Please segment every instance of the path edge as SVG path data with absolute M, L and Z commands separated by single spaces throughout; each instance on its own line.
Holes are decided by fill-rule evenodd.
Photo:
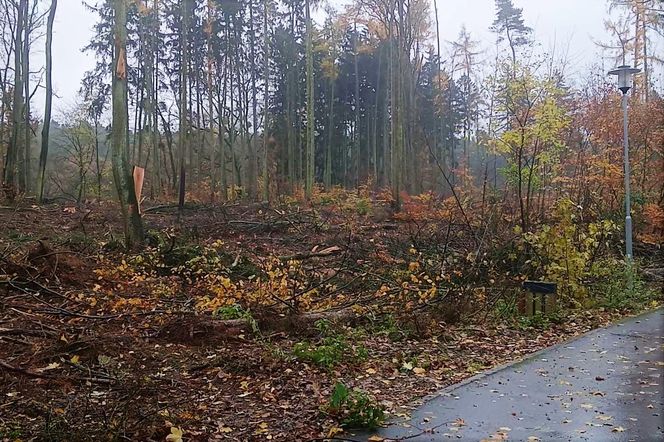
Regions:
M 538 357 L 545 353 L 567 345 L 595 333 L 599 333 L 607 329 L 659 312 L 664 314 L 664 307 L 661 306 L 656 308 L 647 310 L 631 316 L 627 316 L 609 324 L 588 331 L 574 336 L 554 345 L 542 348 L 521 358 L 504 363 L 474 375 L 459 382 L 448 386 L 414 401 L 404 407 L 411 405 L 417 405 L 418 408 L 427 403 L 444 396 L 450 396 L 450 393 L 457 389 L 481 380 L 487 377 Z M 398 421 L 390 421 L 384 428 L 409 420 L 409 419 Z

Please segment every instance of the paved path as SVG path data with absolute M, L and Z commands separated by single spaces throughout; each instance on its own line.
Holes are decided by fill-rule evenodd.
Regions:
M 387 440 L 430 441 L 461 440 L 568 441 L 664 441 L 664 310 L 659 310 L 604 329 L 597 330 L 566 344 L 552 348 L 524 361 L 451 388 L 414 411 L 409 421 L 399 422 L 376 433 Z M 365 441 L 369 436 L 355 436 Z

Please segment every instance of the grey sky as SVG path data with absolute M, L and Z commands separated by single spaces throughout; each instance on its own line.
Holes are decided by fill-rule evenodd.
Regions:
M 581 72 L 593 62 L 599 60 L 599 51 L 592 40 L 607 40 L 603 22 L 607 15 L 606 0 L 514 0 L 516 5 L 523 8 L 525 21 L 527 25 L 535 29 L 536 37 L 544 50 L 549 50 L 555 44 L 559 53 L 569 44 L 569 57 L 572 67 L 572 74 Z M 84 72 L 94 66 L 94 57 L 81 53 L 81 48 L 89 41 L 96 17 L 85 8 L 80 0 L 61 0 L 56 18 L 54 42 L 54 82 L 57 95 L 55 107 L 60 109 L 74 102 Z M 495 9 L 493 0 L 438 0 L 441 37 L 444 41 L 455 40 L 463 23 L 476 40 L 481 40 L 481 45 L 489 51 L 493 50 L 495 38 L 488 29 L 493 20 Z M 332 0 L 333 4 L 343 5 L 346 0 Z

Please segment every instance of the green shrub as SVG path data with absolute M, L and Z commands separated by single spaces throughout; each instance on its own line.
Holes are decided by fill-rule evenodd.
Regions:
M 366 393 L 359 390 L 351 390 L 342 383 L 336 382 L 329 401 L 325 410 L 338 419 L 342 426 L 350 428 L 361 428 L 374 429 L 381 425 L 385 419 L 384 407 L 373 399 L 369 397 Z
M 500 299 L 497 301 L 494 307 L 494 311 L 497 318 L 504 319 L 512 319 L 518 316 L 518 309 L 517 296 L 511 294 Z
M 247 316 L 250 316 L 250 313 L 237 304 L 233 304 L 231 305 L 223 306 L 216 309 L 213 313 L 213 317 L 224 320 L 230 320 L 247 318 Z
M 628 263 L 606 260 L 602 262 L 603 276 L 599 282 L 594 286 L 595 300 L 599 306 L 611 309 L 624 310 L 638 310 L 642 309 L 652 302 L 658 299 L 656 291 L 649 287 L 641 277 L 636 263 Z
M 599 253 L 602 246 L 607 247 L 608 240 L 617 230 L 616 224 L 608 220 L 604 220 L 584 226 L 577 217 L 577 208 L 571 200 L 563 199 L 557 202 L 554 213 L 555 221 L 551 224 L 542 225 L 538 231 L 525 233 L 524 239 L 534 253 L 532 263 L 537 271 L 544 277 L 558 284 L 559 292 L 563 301 L 574 306 L 581 306 L 587 304 L 589 291 L 587 281 L 597 276 L 598 269 L 595 258 Z
M 359 198 L 356 203 L 356 210 L 357 214 L 361 216 L 365 216 L 370 214 L 372 209 L 372 204 L 370 200 L 366 198 Z
M 298 359 L 312 363 L 327 368 L 331 368 L 345 360 L 366 360 L 368 357 L 368 351 L 361 345 L 352 346 L 343 335 L 332 332 L 330 322 L 325 320 L 321 320 L 316 322 L 314 326 L 323 336 L 317 344 L 306 342 L 300 342 L 295 344 L 293 348 L 293 353 Z
M 531 316 L 523 316 L 519 317 L 518 322 L 519 328 L 523 329 L 523 330 L 531 328 L 542 330 L 548 328 L 550 325 L 550 321 L 548 317 L 540 312 L 538 312 Z
M 294 355 L 299 359 L 306 361 L 312 362 L 323 367 L 330 368 L 341 362 L 348 349 L 347 344 L 343 341 L 331 338 L 325 338 L 320 345 L 315 345 L 305 342 L 296 343 L 293 349 Z

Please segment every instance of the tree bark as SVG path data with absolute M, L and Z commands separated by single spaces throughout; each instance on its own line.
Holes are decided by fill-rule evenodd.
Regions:
M 314 134 L 315 119 L 314 112 L 314 94 L 313 49 L 313 43 L 312 38 L 313 28 L 310 10 L 310 0 L 305 0 L 306 39 L 306 85 L 307 95 L 306 93 L 307 107 L 306 148 L 305 196 L 308 201 L 311 198 L 313 190 L 315 169 Z
M 268 0 L 264 0 L 263 5 L 263 11 L 264 55 L 264 101 L 263 144 L 263 153 L 264 157 L 263 166 L 263 201 L 268 202 L 270 198 L 269 179 L 269 167 L 268 163 L 269 159 L 268 144 L 269 118 L 269 48 L 268 23 L 269 16 L 268 5 Z
M 113 117 L 112 130 L 113 151 L 112 155 L 113 175 L 122 213 L 126 246 L 130 248 L 142 244 L 144 237 L 142 221 L 138 206 L 132 175 L 128 160 L 129 135 L 128 128 L 127 77 L 127 57 L 126 53 L 127 37 L 127 6 L 125 0 L 115 0 L 114 5 L 115 16 L 114 31 L 114 54 L 112 92 Z
M 43 201 L 46 163 L 48 154 L 51 119 L 52 107 L 52 47 L 53 27 L 57 5 L 57 0 L 52 0 L 47 23 L 46 46 L 46 92 L 45 90 L 46 98 L 42 132 L 41 149 L 39 161 L 38 184 L 38 201 L 41 205 Z M 97 151 L 97 165 L 98 163 L 98 149 Z M 97 138 L 95 134 L 95 142 L 97 142 Z M 95 131 L 98 129 L 95 124 Z
M 4 174 L 4 185 L 6 196 L 12 202 L 16 196 L 17 188 L 16 176 L 19 153 L 21 150 L 21 137 L 23 122 L 23 93 L 22 76 L 23 32 L 24 14 L 27 14 L 27 0 L 21 0 L 18 6 L 16 26 L 14 33 L 14 75 L 15 79 L 14 83 L 12 107 L 12 132 L 10 142 L 8 148 Z

